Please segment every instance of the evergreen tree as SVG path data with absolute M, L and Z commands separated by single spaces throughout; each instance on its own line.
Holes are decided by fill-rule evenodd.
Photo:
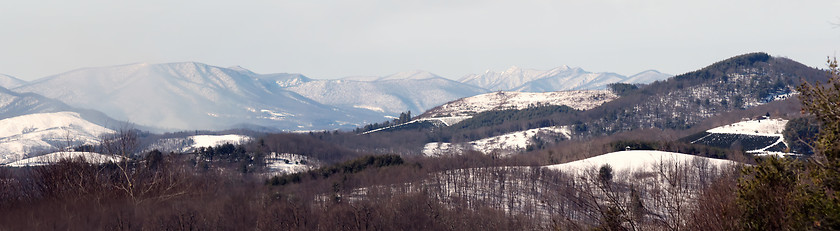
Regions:
M 796 230 L 813 229 L 840 230 L 840 70 L 836 58 L 829 61 L 829 81 L 824 84 L 817 83 L 813 84 L 806 82 L 799 87 L 800 95 L 804 111 L 814 116 L 820 124 L 820 130 L 815 145 L 815 153 L 807 161 L 787 160 L 772 158 L 763 161 L 757 166 L 745 168 L 743 177 L 739 182 L 738 203 L 743 213 L 743 228 L 751 230 Z

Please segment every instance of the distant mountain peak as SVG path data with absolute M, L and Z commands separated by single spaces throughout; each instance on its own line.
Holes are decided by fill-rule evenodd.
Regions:
M 634 75 L 633 75 L 622 81 L 622 83 L 637 84 L 644 84 L 653 82 L 659 80 L 663 80 L 672 77 L 673 75 L 660 72 L 656 70 L 646 70 Z
M 567 65 L 563 65 L 547 70 L 541 70 L 522 68 L 514 65 L 502 72 L 496 72 L 488 70 L 481 74 L 472 74 L 462 77 L 459 81 L 463 83 L 469 84 L 494 91 L 504 90 L 511 91 L 542 92 L 570 90 L 604 89 L 610 83 L 619 82 L 642 83 L 649 83 L 657 80 L 661 80 L 673 76 L 668 74 L 663 74 L 655 70 L 651 70 L 629 77 L 623 76 L 615 73 L 605 72 L 594 73 L 586 71 L 580 67 L 572 67 Z
M 515 66 L 512 66 L 503 72 L 504 73 L 514 73 L 520 71 L 521 69 L 520 67 L 513 65 Z
M 424 79 L 439 78 L 443 78 L 439 76 L 430 72 L 421 70 L 413 70 L 411 71 L 407 71 L 401 72 L 386 76 L 383 77 L 376 80 L 387 80 L 408 79 L 419 80 Z

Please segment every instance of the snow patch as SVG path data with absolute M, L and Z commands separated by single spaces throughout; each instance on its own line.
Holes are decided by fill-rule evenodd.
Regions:
M 236 145 L 250 141 L 252 137 L 245 136 L 243 135 L 231 134 L 229 135 L 197 135 L 188 137 L 188 139 L 192 140 L 193 142 L 190 148 L 208 147 L 212 147 L 228 143 Z

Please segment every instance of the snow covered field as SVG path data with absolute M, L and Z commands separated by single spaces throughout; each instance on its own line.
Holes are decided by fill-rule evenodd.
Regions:
M 614 172 L 655 172 L 658 166 L 663 163 L 675 163 L 687 165 L 694 163 L 706 162 L 711 166 L 720 168 L 737 163 L 729 160 L 716 159 L 679 153 L 648 150 L 632 150 L 630 151 L 622 151 L 609 153 L 598 156 L 576 161 L 560 164 L 544 166 L 546 168 L 571 173 L 582 173 L 589 170 L 599 168 L 604 165 L 610 165 Z
M 776 146 L 781 144 L 785 147 L 789 147 L 784 138 L 783 133 L 788 120 L 782 119 L 760 119 L 758 120 L 747 120 L 735 123 L 714 128 L 706 131 L 708 135 L 694 141 L 691 143 L 705 142 L 718 134 L 727 134 L 742 135 L 756 137 L 767 137 L 763 139 L 771 139 L 775 141 L 762 147 L 757 147 L 749 148 L 752 150 L 745 150 L 749 153 L 761 156 L 770 155 L 783 156 L 787 154 L 780 152 L 781 148 L 772 149 Z

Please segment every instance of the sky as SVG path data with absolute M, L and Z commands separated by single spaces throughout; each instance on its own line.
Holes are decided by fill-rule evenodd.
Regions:
M 404 71 L 423 70 L 453 79 L 487 70 L 502 71 L 512 66 L 545 70 L 564 65 L 579 67 L 591 72 L 613 72 L 627 76 L 651 69 L 673 74 L 689 72 L 735 55 L 759 51 L 796 60 L 809 66 L 825 68 L 826 57 L 837 55 L 840 47 L 840 0 L 713 0 L 691 1 L 657 0 L 528 0 L 506 1 L 420 0 L 273 0 L 269 1 L 171 0 L 116 1 L 110 0 L 0 0 L 0 72 L 26 80 L 31 80 L 80 68 L 139 63 L 158 63 L 192 61 L 225 67 L 238 65 L 259 73 L 300 73 L 315 79 L 329 79 L 350 76 L 382 76 Z

